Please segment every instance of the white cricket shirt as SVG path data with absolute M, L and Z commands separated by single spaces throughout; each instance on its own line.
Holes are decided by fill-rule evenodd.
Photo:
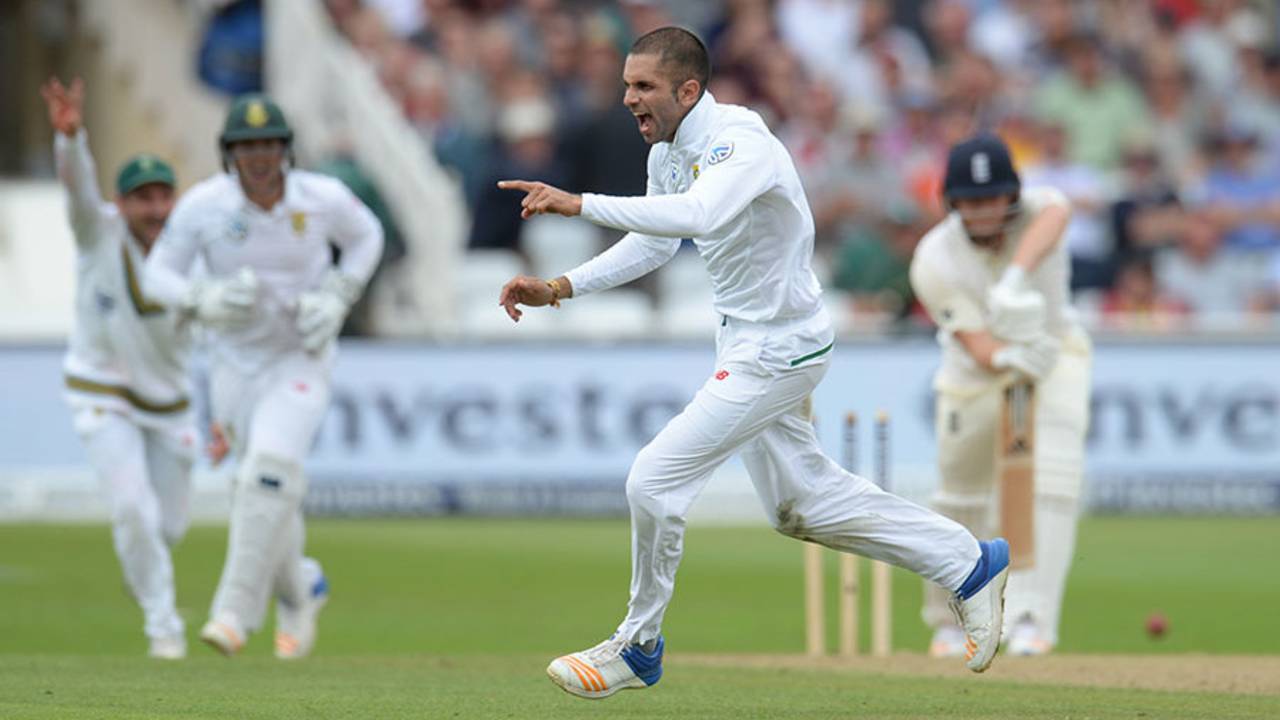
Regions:
M 148 426 L 188 422 L 190 387 L 187 365 L 191 344 L 191 330 L 176 311 L 166 308 L 143 294 L 140 281 L 145 255 L 115 205 L 102 199 L 85 131 L 81 129 L 74 140 L 56 133 L 55 154 L 59 175 L 69 194 L 69 213 L 77 248 L 77 274 L 74 322 L 63 364 L 67 401 L 74 407 L 95 407 L 123 413 Z
M 756 113 L 738 106 L 718 104 L 710 93 L 705 93 L 680 123 L 673 141 L 653 144 L 648 159 L 648 193 L 642 197 L 616 197 L 584 193 L 581 216 L 594 223 L 630 233 L 603 254 L 566 274 L 577 296 L 625 283 L 660 266 L 675 254 L 682 238 L 691 238 L 707 266 L 714 292 L 714 309 L 730 324 L 766 326 L 778 347 L 778 360 L 796 359 L 831 346 L 832 330 L 821 300 L 821 287 L 811 268 L 814 229 L 812 216 L 791 156 Z
M 248 200 L 234 174 L 215 175 L 191 188 L 178 204 L 145 266 L 146 291 L 167 304 L 178 304 L 190 291 L 189 270 L 197 257 L 203 260 L 206 274 L 212 278 L 229 278 L 246 266 L 255 272 L 259 285 L 257 302 L 250 325 L 230 330 L 210 329 L 210 351 L 219 362 L 229 363 L 243 373 L 251 373 L 288 354 L 303 351 L 301 333 L 296 329 L 299 294 L 317 288 L 334 263 L 330 243 L 342 250 L 338 271 L 366 283 L 375 269 L 383 248 L 383 230 L 372 212 L 338 179 L 297 169 L 286 172 L 284 196 L 269 212 Z
M 984 331 L 988 326 L 987 295 L 1009 266 L 1022 235 L 1032 218 L 1051 205 L 1069 206 L 1069 201 L 1060 191 L 1047 187 L 1024 189 L 1021 193 L 1021 210 L 1006 231 L 1006 239 L 997 250 L 981 249 L 970 240 L 958 213 L 953 212 L 926 234 L 915 251 L 910 270 L 911 283 L 916 295 L 939 328 L 937 338 L 943 350 L 942 363 L 935 376 L 935 386 L 939 391 L 962 392 L 981 391 L 1000 381 L 1000 375 L 981 368 L 954 336 L 957 331 Z M 1043 295 L 1046 303 L 1046 332 L 1060 339 L 1070 341 L 1084 334 L 1069 303 L 1070 258 L 1066 242 L 1060 242 L 1026 278 L 1030 287 Z

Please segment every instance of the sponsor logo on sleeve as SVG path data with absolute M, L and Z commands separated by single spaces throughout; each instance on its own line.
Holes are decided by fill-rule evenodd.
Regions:
M 727 160 L 732 156 L 735 148 L 734 143 L 730 141 L 715 144 L 708 152 L 707 163 L 709 166 L 718 164 Z
M 112 295 L 100 289 L 95 289 L 93 296 L 94 298 L 94 304 L 96 309 L 100 315 L 107 315 L 115 308 L 115 300 Z

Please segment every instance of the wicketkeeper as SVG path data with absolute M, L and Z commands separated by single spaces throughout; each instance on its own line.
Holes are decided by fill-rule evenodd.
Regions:
M 201 639 L 226 655 L 234 655 L 263 621 L 270 596 L 277 598 L 275 656 L 286 660 L 306 657 L 316 640 L 316 616 L 328 597 L 328 583 L 317 561 L 304 557 L 303 500 L 308 483 L 302 467 L 329 403 L 330 373 L 336 350 L 335 339 L 352 304 L 359 298 L 381 255 L 384 235 L 376 218 L 339 180 L 292 168 L 292 132 L 281 109 L 269 99 L 254 94 L 235 101 L 227 116 L 219 143 L 226 172 L 196 184 L 179 203 L 146 267 L 147 289 L 155 298 L 202 322 L 210 331 L 212 413 L 237 462 L 226 563 Z M 192 280 L 188 275 L 197 256 L 203 260 L 207 275 Z M 334 264 L 331 243 L 340 249 L 340 260 Z

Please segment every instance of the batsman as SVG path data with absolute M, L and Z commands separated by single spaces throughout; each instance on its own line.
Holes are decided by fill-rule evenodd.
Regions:
M 1069 201 L 1052 187 L 1023 189 L 1006 145 L 994 135 L 980 135 L 955 145 L 949 153 L 943 192 L 951 214 L 925 235 L 916 251 L 910 271 L 911 284 L 937 326 L 943 358 L 934 380 L 940 483 L 932 506 L 980 536 L 1001 532 L 1010 543 L 1011 565 L 1003 634 L 1010 654 L 1038 655 L 1050 652 L 1057 643 L 1061 603 L 1074 546 L 1089 408 L 1092 345 L 1069 304 L 1070 257 L 1062 237 L 1070 215 Z M 929 653 L 940 658 L 964 654 L 964 632 L 948 616 L 943 595 L 927 585 L 923 618 L 935 631 Z

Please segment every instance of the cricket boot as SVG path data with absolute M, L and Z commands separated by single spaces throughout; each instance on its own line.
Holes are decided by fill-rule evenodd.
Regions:
M 1004 592 L 1008 580 L 1009 545 L 1002 537 L 989 541 L 980 541 L 981 556 L 973 571 L 949 604 L 966 635 L 965 648 L 966 666 L 972 671 L 981 673 L 989 667 L 999 647 L 1003 622 Z
M 587 699 L 601 699 L 627 688 L 643 689 L 656 684 L 662 676 L 662 660 L 664 649 L 664 640 L 660 635 L 647 652 L 641 645 L 629 642 L 616 634 L 593 648 L 556 658 L 547 668 L 547 674 L 553 682 L 567 692 Z
M 1022 616 L 1009 631 L 1006 652 L 1011 655 L 1018 656 L 1039 656 L 1049 654 L 1053 649 L 1053 644 L 1046 638 L 1033 618 L 1029 616 Z
M 187 654 L 187 646 L 185 637 L 181 634 L 169 636 L 150 638 L 148 656 L 155 659 L 172 660 L 180 660 L 185 658 Z
M 307 656 L 314 646 L 317 635 L 317 617 L 329 598 L 328 582 L 318 561 L 308 557 L 302 559 L 302 571 L 307 590 L 306 594 L 300 603 L 290 604 L 283 598 L 277 598 L 275 646 L 275 655 L 278 659 L 287 660 L 301 659 Z
M 231 657 L 237 654 L 244 645 L 247 635 L 239 621 L 233 614 L 224 612 L 209 620 L 202 629 L 199 636 L 202 641 L 227 657 Z

